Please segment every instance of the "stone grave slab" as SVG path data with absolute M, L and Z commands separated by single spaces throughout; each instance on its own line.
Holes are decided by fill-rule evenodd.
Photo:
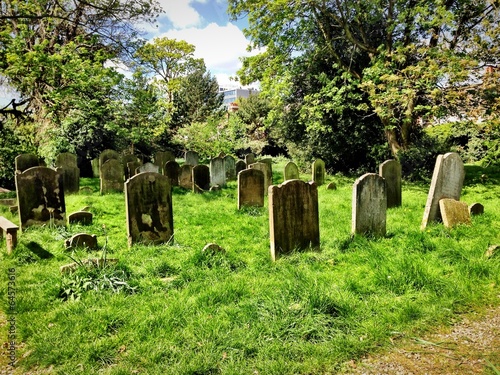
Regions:
M 160 173 L 160 168 L 156 165 L 152 163 L 148 162 L 140 166 L 136 169 L 136 174 L 139 173 L 149 172 Z
M 97 236 L 85 233 L 79 233 L 74 235 L 69 239 L 65 241 L 65 247 L 67 251 L 71 250 L 75 250 L 79 248 L 86 248 L 90 250 L 94 250 L 98 249 Z
M 93 220 L 93 214 L 87 211 L 78 211 L 72 213 L 68 215 L 68 223 L 71 224 L 91 225 Z
M 159 173 L 164 174 L 165 174 L 164 169 L 165 164 L 169 161 L 175 161 L 175 157 L 173 153 L 170 151 L 157 151 L 154 156 L 154 164 L 158 166 L 159 168 Z
M 480 203 L 474 203 L 470 205 L 468 209 L 471 216 L 484 214 L 484 206 Z
M 99 169 L 101 169 L 104 163 L 109 160 L 111 159 L 115 159 L 119 161 L 121 161 L 120 155 L 117 151 L 109 149 L 106 149 L 101 152 L 99 156 Z
M 238 210 L 245 206 L 251 206 L 264 207 L 264 202 L 265 178 L 263 172 L 257 169 L 246 169 L 239 172 L 238 177 Z
M 174 160 L 173 161 L 171 160 L 172 161 L 167 161 L 164 166 L 164 175 L 168 177 L 172 186 L 179 186 L 179 182 L 181 170 L 181 168 L 178 163 Z
M 324 184 L 325 176 L 325 165 L 324 161 L 320 159 L 316 159 L 312 164 L 312 181 L 313 181 L 319 186 Z
M 227 181 L 231 181 L 236 180 L 237 176 L 236 169 L 236 162 L 234 158 L 230 155 L 226 155 L 224 158 L 224 163 L 226 178 Z
M 452 228 L 458 225 L 462 224 L 471 225 L 471 220 L 468 204 L 467 203 L 458 201 L 454 199 L 444 198 L 439 201 L 440 210 L 444 226 L 448 228 Z
M 401 166 L 399 162 L 391 159 L 386 161 L 379 165 L 379 175 L 385 179 L 387 192 L 387 208 L 398 207 L 402 206 L 402 192 L 401 177 L 402 173 L 401 170 Z
M 38 166 L 41 166 L 39 159 L 36 155 L 27 153 L 23 153 L 25 154 L 20 154 L 15 157 L 15 171 L 20 171 L 22 172 L 30 168 Z
M 184 158 L 185 160 L 185 164 L 189 164 L 190 165 L 195 166 L 199 164 L 199 156 L 197 152 L 193 151 L 186 151 L 185 154 Z
M 376 173 L 367 173 L 356 180 L 353 187 L 352 208 L 352 234 L 370 234 L 376 236 L 385 236 L 386 232 L 386 219 L 387 203 L 386 184 L 384 179 Z
M 237 160 L 235 164 L 236 175 L 238 175 L 240 171 L 247 169 L 247 165 L 245 161 L 241 160 Z
M 200 193 L 204 191 L 208 191 L 210 188 L 210 170 L 208 166 L 204 165 L 195 165 L 192 170 L 192 179 L 193 183 L 192 186 L 194 193 Z
M 224 159 L 220 157 L 217 157 L 210 160 L 210 167 L 209 165 L 210 173 L 210 186 L 224 186 L 226 183 L 226 172 L 225 168 Z
M 290 161 L 285 165 L 284 170 L 284 180 L 286 181 L 288 180 L 299 179 L 299 170 L 297 166 L 294 162 Z
M 181 167 L 180 171 L 179 182 L 179 186 L 185 189 L 192 190 L 193 188 L 193 173 L 192 175 L 193 166 L 189 164 L 183 164 Z
M 265 194 L 267 194 L 269 186 L 273 185 L 272 184 L 272 172 L 271 165 L 267 163 L 264 163 L 258 162 L 256 163 L 251 164 L 247 167 L 250 169 L 256 169 L 262 171 L 264 175 L 264 189 Z
M 245 155 L 245 159 L 244 160 L 247 166 L 256 162 L 255 157 L 256 159 L 255 154 L 251 153 L 249 153 Z
M 57 156 L 56 161 L 56 167 L 60 168 L 62 169 L 63 181 L 64 186 L 65 194 L 79 192 L 80 170 L 77 165 L 77 156 L 73 154 L 69 153 L 62 153 Z
M 132 154 L 124 154 L 126 155 L 122 155 L 121 160 L 124 170 L 124 176 L 125 180 L 127 180 L 135 174 L 135 169 L 141 165 L 137 156 Z M 129 163 L 133 163 L 129 166 Z M 130 167 L 131 167 L 133 168 L 131 170 Z
M 124 181 L 123 168 L 121 162 L 117 159 L 109 159 L 101 166 L 100 175 L 100 193 L 105 194 L 115 192 L 123 192 L 123 185 Z

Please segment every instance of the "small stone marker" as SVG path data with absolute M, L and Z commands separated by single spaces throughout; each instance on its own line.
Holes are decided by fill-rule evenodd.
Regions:
M 100 173 L 99 158 L 95 158 L 91 160 L 92 175 L 94 178 L 98 178 L 100 177 Z
M 173 160 L 169 161 L 167 161 L 164 166 L 164 175 L 168 177 L 172 186 L 179 186 L 179 181 L 181 170 L 181 168 L 177 162 Z
M 213 186 L 217 185 L 222 186 L 226 184 L 226 172 L 224 163 L 224 159 L 220 157 L 217 157 L 210 160 L 210 182 L 211 186 Z
M 56 166 L 62 169 L 63 181 L 64 186 L 65 194 L 79 192 L 80 170 L 77 165 L 77 159 L 76 155 L 69 153 L 62 153 L 57 156 L 56 162 Z
M 399 162 L 395 160 L 391 159 L 386 161 L 379 165 L 379 175 L 385 179 L 387 192 L 387 208 L 398 207 L 402 206 L 402 197 L 401 174 L 401 166 Z
M 471 225 L 471 220 L 467 203 L 458 201 L 454 199 L 444 198 L 439 201 L 439 204 L 442 217 L 443 223 L 447 228 L 452 228 L 460 224 Z
M 355 181 L 353 189 L 352 208 L 352 234 L 371 234 L 377 236 L 385 236 L 386 232 L 386 219 L 387 203 L 386 184 L 384 179 L 376 173 L 366 173 Z
M 160 173 L 160 169 L 157 165 L 148 162 L 140 166 L 136 169 L 136 174 L 139 173 L 149 172 Z
M 225 253 L 225 249 L 214 243 L 208 243 L 202 250 L 202 252 L 207 254 L 210 255 L 214 255 L 220 253 Z
M 337 186 L 335 182 L 331 182 L 327 185 L 326 189 L 329 190 L 337 190 Z
M 179 180 L 179 186 L 185 189 L 192 190 L 193 188 L 193 176 L 192 174 L 193 166 L 189 164 L 185 164 L 181 166 Z
M 247 166 L 249 166 L 251 164 L 255 163 L 255 154 L 251 153 L 245 155 L 245 160 L 244 160 Z
M 277 260 L 282 254 L 286 254 L 296 250 L 302 250 L 310 248 L 319 248 L 320 243 L 319 230 L 318 195 L 316 183 L 310 182 L 306 182 L 299 180 L 289 180 L 280 185 L 274 185 L 269 188 L 269 213 L 271 256 L 273 260 Z
M 28 169 L 37 166 L 41 166 L 40 162 L 37 156 L 33 154 L 25 153 L 24 154 L 20 154 L 15 157 L 15 171 L 18 171 L 23 172 Z
M 448 153 L 437 157 L 425 208 L 421 229 L 425 229 L 429 222 L 438 221 L 442 219 L 439 205 L 439 201 L 444 198 L 448 198 L 460 200 L 461 192 L 465 175 L 463 163 L 460 157 L 457 153 Z
M 152 172 L 143 172 L 129 179 L 125 184 L 125 194 L 127 221 L 127 226 L 128 242 L 130 247 L 134 243 L 151 243 L 156 244 L 163 243 L 167 243 L 173 238 L 174 230 L 173 224 L 172 201 L 171 188 L 169 178 L 160 174 Z
M 123 185 L 124 181 L 123 168 L 120 161 L 117 159 L 109 159 L 101 165 L 100 174 L 100 193 L 105 194 L 113 192 L 123 192 Z
M 32 225 L 52 225 L 62 226 L 66 225 L 64 192 L 61 171 L 45 167 L 32 167 L 21 173 L 16 173 L 15 177 L 16 183 L 16 189 L 18 200 L 18 206 L 21 230 Z
M 251 164 L 247 167 L 250 169 L 256 169 L 262 171 L 264 175 L 264 193 L 267 194 L 269 186 L 273 185 L 272 184 L 272 170 L 270 165 L 271 164 L 258 162 L 256 163 Z
M 236 163 L 234 158 L 230 155 L 226 155 L 224 158 L 224 163 L 226 175 L 226 180 L 229 181 L 236 180 L 237 176 L 236 169 Z
M 288 180 L 299 179 L 299 170 L 297 166 L 294 162 L 290 161 L 285 165 L 284 170 L 284 180 L 286 181 Z
M 240 171 L 247 169 L 247 165 L 246 162 L 242 160 L 237 160 L 235 166 L 236 171 L 236 175 L 238 175 Z
M 484 206 L 480 203 L 474 203 L 469 206 L 469 212 L 471 216 L 484 214 Z
M 164 169 L 165 164 L 169 161 L 175 161 L 175 157 L 171 151 L 158 151 L 155 153 L 154 160 L 154 164 L 158 166 L 159 168 L 159 173 L 164 174 L 165 174 Z
M 496 256 L 496 255 L 500 254 L 500 246 L 498 245 L 490 245 L 485 254 L 486 259 L 487 258 L 491 258 Z
M 319 186 L 323 184 L 324 184 L 325 174 L 325 165 L 324 161 L 320 159 L 316 159 L 312 164 L 312 181 L 313 181 Z
M 68 217 L 68 223 L 71 224 L 91 225 L 93 220 L 93 214 L 89 212 L 85 211 L 81 210 L 83 211 L 79 211 L 69 214 Z
M 78 248 L 86 248 L 90 250 L 94 250 L 98 248 L 97 240 L 97 236 L 84 233 L 80 233 L 74 235 L 69 239 L 65 241 L 66 250 L 74 250 Z
M 80 194 L 93 194 L 93 192 L 94 192 L 92 188 L 88 186 L 84 186 L 86 187 L 81 187 L 79 190 Z
M 189 164 L 190 165 L 195 166 L 199 164 L 199 156 L 197 152 L 193 151 L 186 151 L 185 156 L 185 164 Z
M 204 191 L 208 191 L 210 188 L 210 171 L 208 166 L 204 165 L 195 165 L 192 170 L 193 192 L 196 193 L 200 193 Z
M 264 207 L 264 199 L 265 179 L 264 174 L 261 170 L 255 169 L 246 169 L 238 173 L 238 209 L 240 209 L 244 206 L 251 206 Z

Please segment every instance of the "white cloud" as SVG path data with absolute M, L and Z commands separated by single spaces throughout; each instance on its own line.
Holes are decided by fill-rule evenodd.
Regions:
M 166 16 L 173 24 L 174 28 L 183 28 L 191 26 L 195 26 L 200 25 L 202 19 L 199 13 L 191 6 L 192 0 L 159 0 L 159 3 L 163 9 L 163 11 Z M 197 1 L 200 2 L 205 2 L 203 1 Z

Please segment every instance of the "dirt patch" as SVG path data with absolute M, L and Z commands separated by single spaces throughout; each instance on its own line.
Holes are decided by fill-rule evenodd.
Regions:
M 383 374 L 400 375 L 493 374 L 500 375 L 500 306 L 487 309 L 483 312 L 469 314 L 459 323 L 450 327 L 441 329 L 434 333 L 421 338 L 415 337 L 398 340 L 394 343 L 395 347 L 387 353 L 370 355 L 357 362 L 352 362 L 348 364 L 345 374 L 354 375 L 379 375 Z

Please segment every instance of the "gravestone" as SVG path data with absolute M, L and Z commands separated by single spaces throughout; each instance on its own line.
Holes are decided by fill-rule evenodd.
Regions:
M 285 165 L 284 170 L 284 180 L 286 181 L 288 180 L 299 179 L 299 170 L 297 166 L 294 162 L 290 161 Z
M 397 207 L 401 206 L 402 202 L 401 172 L 401 166 L 399 162 L 391 159 L 386 161 L 379 165 L 379 175 L 384 178 L 386 183 L 387 197 L 387 208 Z
M 226 184 L 226 172 L 224 163 L 224 159 L 219 157 L 217 157 L 210 160 L 210 182 L 211 186 L 216 186 L 214 185 L 222 186 Z
M 179 186 L 179 181 L 181 170 L 181 168 L 177 162 L 172 160 L 166 162 L 164 168 L 164 175 L 168 177 L 170 182 L 171 186 Z
M 171 151 L 158 151 L 155 153 L 154 160 L 154 164 L 158 166 L 161 174 L 165 174 L 164 169 L 163 169 L 165 165 L 168 161 L 175 161 L 175 157 Z
M 160 168 L 156 165 L 152 163 L 148 162 L 136 168 L 136 174 L 139 173 L 149 172 L 160 173 Z
M 256 169 L 262 171 L 264 175 L 264 184 L 265 194 L 267 194 L 269 186 L 273 185 L 272 184 L 272 170 L 270 165 L 271 164 L 258 162 L 256 163 L 251 164 L 247 167 L 250 169 Z
M 471 219 L 467 203 L 458 201 L 454 199 L 444 198 L 439 201 L 440 210 L 444 226 L 448 228 L 452 228 L 460 224 L 464 224 L 468 225 L 471 224 Z
M 269 188 L 269 213 L 271 256 L 273 260 L 277 260 L 282 254 L 286 254 L 298 250 L 305 250 L 311 248 L 319 248 L 320 243 L 319 228 L 318 193 L 316 184 L 312 182 L 306 182 L 299 180 L 289 180 L 280 185 L 274 185 Z
M 56 161 L 56 167 L 61 168 L 62 170 L 64 188 L 65 194 L 79 192 L 80 174 L 80 170 L 77 165 L 77 159 L 76 155 L 69 153 L 62 153 L 57 156 Z
M 185 189 L 192 190 L 193 188 L 193 173 L 192 175 L 193 166 L 189 164 L 185 164 L 181 166 L 179 180 L 179 186 Z
M 325 174 L 325 165 L 324 161 L 320 159 L 316 159 L 312 164 L 312 181 L 316 183 L 319 186 L 323 184 L 324 184 Z
M 125 180 L 127 180 L 135 174 L 135 169 L 141 165 L 137 156 L 132 154 L 127 154 L 122 156 L 121 161 L 124 168 L 124 174 Z M 129 163 L 134 163 L 130 165 L 130 166 L 134 166 L 133 169 L 129 169 Z
M 264 207 L 264 198 L 265 180 L 264 173 L 257 169 L 245 169 L 238 174 L 238 209 L 240 209 L 244 206 L 251 206 Z
M 136 174 L 136 170 L 142 165 L 142 162 L 138 160 L 134 161 L 131 161 L 127 162 L 126 167 L 128 179 L 132 177 Z
M 240 171 L 247 169 L 247 164 L 242 160 L 237 160 L 235 164 L 236 175 L 238 175 Z
M 193 151 L 186 151 L 185 154 L 185 164 L 189 164 L 190 165 L 195 166 L 199 164 L 199 156 L 197 152 Z
M 255 154 L 251 153 L 245 155 L 245 160 L 244 160 L 247 166 L 249 166 L 251 164 L 255 163 Z
M 68 223 L 71 224 L 91 225 L 93 220 L 93 214 L 87 211 L 78 211 L 68 215 Z
M 237 178 L 236 167 L 235 159 L 230 155 L 226 155 L 224 158 L 224 163 L 226 176 L 226 180 L 229 181 L 235 180 Z
M 15 177 L 17 197 L 17 201 L 21 230 L 32 225 L 52 225 L 63 226 L 66 224 L 65 213 L 65 205 L 64 190 L 62 178 L 62 171 L 44 167 L 32 167 L 21 173 L 16 173 Z
M 484 206 L 480 203 L 474 203 L 470 205 L 468 209 L 471 216 L 484 214 Z
M 25 153 L 24 154 L 20 154 L 15 157 L 15 171 L 18 171 L 23 172 L 28 169 L 34 167 L 39 166 L 41 165 L 39 160 L 37 156 L 33 154 Z
M 96 235 L 92 235 L 85 233 L 81 233 L 73 235 L 70 239 L 65 241 L 65 246 L 67 251 L 70 250 L 75 250 L 79 248 L 86 248 L 90 250 L 94 250 L 98 248 L 97 237 Z
M 192 170 L 192 179 L 193 183 L 192 186 L 194 193 L 200 193 L 204 191 L 208 191 L 210 188 L 210 170 L 208 166 L 204 165 L 195 165 Z
M 99 169 L 101 169 L 104 163 L 109 160 L 111 159 L 115 159 L 119 161 L 121 160 L 120 155 L 119 153 L 113 150 L 107 149 L 103 151 L 102 151 L 99 156 Z
M 425 208 L 421 229 L 425 229 L 430 222 L 440 221 L 442 219 L 439 205 L 439 201 L 444 198 L 450 198 L 459 201 L 465 175 L 463 163 L 460 157 L 457 153 L 448 153 L 437 157 Z
M 98 178 L 100 177 L 99 164 L 99 158 L 95 158 L 91 160 L 91 162 L 92 174 L 93 178 Z
M 109 159 L 101 166 L 100 173 L 100 193 L 105 194 L 113 192 L 123 192 L 123 184 L 124 182 L 123 169 L 122 165 L 118 159 Z
M 377 236 L 385 236 L 386 232 L 386 221 L 387 201 L 386 184 L 384 179 L 376 173 L 367 173 L 356 180 L 353 187 L 352 208 L 352 234 L 369 234 Z
M 125 183 L 125 193 L 128 242 L 130 247 L 133 243 L 148 243 L 156 244 L 169 242 L 173 237 L 174 231 L 173 224 L 172 201 L 171 189 L 169 178 L 158 173 L 152 172 L 146 172 L 135 175 Z

